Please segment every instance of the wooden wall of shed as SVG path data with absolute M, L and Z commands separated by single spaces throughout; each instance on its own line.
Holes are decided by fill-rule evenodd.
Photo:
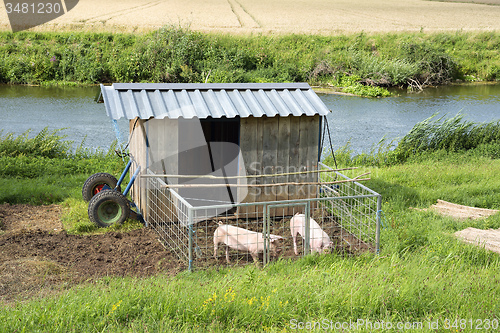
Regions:
M 245 171 L 247 175 L 255 175 L 304 171 L 318 170 L 320 125 L 320 116 L 304 116 L 298 117 L 280 117 L 242 118 L 240 128 L 240 147 L 243 158 L 245 170 L 240 165 L 240 175 Z M 289 185 L 277 187 L 248 187 L 248 194 L 242 202 L 278 201 L 311 198 L 315 198 L 317 194 L 317 186 L 306 185 L 302 186 Z M 248 184 L 265 184 L 295 182 L 313 182 L 318 180 L 318 173 L 293 175 L 274 177 L 251 178 L 247 180 Z M 262 206 L 251 206 L 247 207 L 239 207 L 237 214 L 255 217 L 262 217 Z M 293 209 L 288 209 L 271 212 L 272 215 L 279 215 L 283 214 L 290 215 Z
M 139 164 L 141 167 L 141 174 L 145 174 L 148 168 L 158 174 L 178 174 L 178 157 L 177 153 L 178 145 L 178 131 L 177 120 L 166 119 L 150 119 L 146 120 L 137 118 L 130 121 L 130 130 L 131 136 L 129 150 L 132 157 L 135 162 L 131 168 L 130 175 L 134 173 Z M 150 207 L 159 207 L 159 205 L 147 205 L 147 179 L 139 177 L 135 182 L 130 192 L 132 199 L 136 204 L 146 219 L 148 215 Z M 165 182 L 176 183 L 178 179 L 164 179 Z M 165 216 L 164 221 L 171 220 L 173 216 Z M 172 209 L 166 209 L 166 211 L 175 211 Z M 159 214 L 166 214 L 162 212 L 156 212 Z
M 245 163 L 240 166 L 240 174 L 255 175 L 317 170 L 318 166 L 320 125 L 320 115 L 315 116 L 242 118 L 240 122 L 240 147 L 243 159 Z M 178 174 L 179 129 L 177 120 L 162 119 L 136 120 L 130 120 L 130 130 L 132 134 L 129 149 L 136 163 L 131 170 L 132 175 L 137 165 L 141 165 L 142 173 L 149 168 L 158 174 Z M 290 175 L 286 176 L 248 179 L 248 193 L 242 202 L 282 201 L 286 200 L 310 198 L 316 197 L 316 186 L 299 186 L 291 185 L 279 187 L 252 187 L 251 184 L 266 184 L 292 182 L 308 182 L 317 181 L 318 175 L 314 173 L 306 175 Z M 147 203 L 147 180 L 139 177 L 132 188 L 131 193 L 132 198 L 147 219 L 150 209 L 157 209 L 162 206 L 166 212 L 156 212 L 163 221 L 176 221 L 176 212 L 175 207 L 165 207 L 165 203 Z M 237 213 L 251 217 L 262 217 L 262 206 L 239 207 Z M 291 214 L 293 208 L 272 212 L 272 215 Z M 238 188 L 238 201 L 244 196 L 245 188 Z M 163 179 L 169 183 L 177 184 L 177 179 Z

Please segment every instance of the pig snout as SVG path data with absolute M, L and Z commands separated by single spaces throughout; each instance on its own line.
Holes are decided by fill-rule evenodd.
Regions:
M 309 237 L 309 241 L 310 247 L 312 252 L 327 253 L 327 249 L 332 246 L 329 236 L 323 231 L 319 225 L 314 219 L 310 218 L 309 225 L 310 234 Z M 305 215 L 296 213 L 290 221 L 290 228 L 293 240 L 294 247 L 294 251 L 295 255 L 298 255 L 297 244 L 296 239 L 298 234 L 305 240 Z
M 270 244 L 270 252 L 271 256 L 275 257 L 279 255 L 282 251 L 281 245 L 281 241 L 283 238 L 284 237 L 273 235 L 271 235 Z
M 264 251 L 264 239 L 263 234 L 245 229 L 229 225 L 225 225 L 220 222 L 218 227 L 214 233 L 214 256 L 217 260 L 217 254 L 218 246 L 221 242 L 226 245 L 226 260 L 229 264 L 229 256 L 228 249 L 231 248 L 235 250 L 249 252 L 254 261 L 258 261 L 258 255 Z M 274 256 L 281 250 L 277 244 L 283 237 L 275 235 L 270 235 L 270 242 L 269 253 Z

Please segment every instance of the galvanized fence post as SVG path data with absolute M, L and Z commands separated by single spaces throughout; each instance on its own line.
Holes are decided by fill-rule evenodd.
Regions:
M 381 223 L 382 203 L 382 197 L 380 194 L 377 198 L 377 203 L 376 222 L 376 254 L 378 255 L 380 251 L 380 237 Z
M 269 206 L 264 204 L 263 209 L 263 219 L 264 217 L 263 224 L 263 243 L 264 241 L 263 263 L 264 267 L 270 260 L 269 255 L 269 248 L 268 239 L 269 241 L 268 231 L 271 228 L 268 228 L 269 212 Z
M 310 202 L 306 202 L 305 209 L 305 227 L 304 234 L 305 232 L 304 239 L 304 255 L 308 255 L 310 252 L 310 206 Z
M 192 225 L 193 219 L 193 212 L 191 208 L 188 208 L 188 239 L 189 237 L 188 244 L 188 249 L 189 265 L 188 267 L 189 271 L 193 271 L 193 229 Z

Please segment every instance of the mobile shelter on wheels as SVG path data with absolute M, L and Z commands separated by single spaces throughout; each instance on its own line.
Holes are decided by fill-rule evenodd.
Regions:
M 379 250 L 380 196 L 363 185 L 320 163 L 322 125 L 329 110 L 307 83 L 176 84 L 136 83 L 116 83 L 111 86 L 101 85 L 101 100 L 105 105 L 108 116 L 114 121 L 123 117 L 129 120 L 129 150 L 134 174 L 139 174 L 129 193 L 148 224 L 157 231 L 163 243 L 188 262 L 191 269 L 195 265 L 210 265 L 218 262 L 217 229 L 222 226 L 229 225 L 261 234 L 263 244 L 230 245 L 230 238 L 220 241 L 229 247 L 233 260 L 246 261 L 253 249 L 263 255 L 264 263 L 268 262 L 276 247 L 270 240 L 275 236 L 280 236 L 279 252 L 285 256 L 291 255 L 292 240 L 289 222 L 292 216 L 298 213 L 304 214 L 305 228 L 301 230 L 298 240 L 301 254 L 306 254 L 315 249 L 314 230 L 309 230 L 313 220 L 328 237 L 330 250 L 337 251 Z

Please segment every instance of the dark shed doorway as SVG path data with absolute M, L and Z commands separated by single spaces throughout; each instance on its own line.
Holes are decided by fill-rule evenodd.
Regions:
M 196 120 L 185 120 L 179 121 L 179 150 L 178 169 L 180 175 L 212 175 L 228 177 L 238 175 L 238 164 L 240 124 L 240 117 L 232 118 L 209 118 Z M 222 187 L 215 187 L 211 188 L 180 188 L 179 193 L 194 206 L 202 206 L 237 202 L 236 188 Z M 180 178 L 178 184 L 229 184 L 236 184 L 237 180 L 218 180 L 199 178 Z

